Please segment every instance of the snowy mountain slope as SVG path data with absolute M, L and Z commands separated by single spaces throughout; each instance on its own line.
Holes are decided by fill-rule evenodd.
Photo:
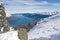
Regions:
M 59 35 L 60 35 L 60 14 L 57 14 L 53 16 L 45 19 L 41 21 L 38 22 L 37 25 L 28 32 L 28 39 L 39 40 L 50 40 L 50 39 L 47 38 L 53 38 L 51 40 L 56 40 L 60 40 L 59 37 L 60 39 L 60 36 L 56 36 Z M 13 30 L 10 31 L 6 33 L 0 34 L 0 40 L 19 40 L 18 35 L 17 37 L 18 33 L 17 35 L 18 31 L 11 31 Z
M 36 40 L 37 37 L 37 39 L 43 37 L 44 39 L 44 37 L 47 38 L 51 38 L 51 35 L 55 35 L 56 33 L 56 35 L 60 34 L 60 14 L 57 14 L 53 16 L 45 19 L 45 20 L 38 22 L 36 26 L 32 29 L 29 31 L 28 36 L 29 39 L 35 39 Z M 39 40 L 40 40 L 41 39 L 39 39 Z
M 0 40 L 19 40 L 19 39 L 17 35 L 17 31 L 9 31 L 9 32 L 1 34 L 0 35 Z

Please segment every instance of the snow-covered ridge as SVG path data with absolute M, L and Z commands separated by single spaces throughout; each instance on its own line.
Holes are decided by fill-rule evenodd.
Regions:
M 41 21 L 38 22 L 36 26 L 32 29 L 30 31 L 28 34 L 29 36 L 28 35 L 29 39 L 33 39 L 37 38 L 37 39 L 42 37 L 51 38 L 51 34 L 52 35 L 60 33 L 60 14 L 57 14 L 55 15 L 45 19 L 41 22 Z
M 39 23 L 41 23 L 45 21 L 50 21 L 48 20 L 53 19 L 59 16 L 60 14 L 60 13 L 56 13 L 58 14 L 55 14 L 49 17 L 45 18 L 43 18 L 45 19 L 38 22 Z
M 53 15 L 57 13 L 55 12 L 41 12 L 40 14 L 49 15 Z

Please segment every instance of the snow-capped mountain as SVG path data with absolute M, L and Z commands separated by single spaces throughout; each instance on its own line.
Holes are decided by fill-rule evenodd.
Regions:
M 59 38 L 60 36 L 56 36 L 59 35 L 60 35 L 60 14 L 57 14 L 48 18 L 46 18 L 43 20 L 38 22 L 36 26 L 30 30 L 28 34 L 28 38 L 31 40 L 60 40 Z M 54 36 L 55 36 L 55 37 L 54 38 Z

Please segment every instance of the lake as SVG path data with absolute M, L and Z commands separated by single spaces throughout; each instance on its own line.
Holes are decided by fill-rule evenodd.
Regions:
M 44 18 L 51 16 L 52 15 L 48 15 L 36 14 L 12 14 L 12 17 L 7 18 L 8 21 L 10 25 L 22 25 L 30 23 L 31 21 L 36 20 L 38 21 Z

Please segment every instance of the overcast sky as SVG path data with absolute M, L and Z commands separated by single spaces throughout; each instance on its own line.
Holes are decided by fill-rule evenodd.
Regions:
M 0 0 L 0 3 L 1 1 L 4 5 L 6 12 L 7 13 L 12 13 L 10 14 L 15 13 L 38 13 L 36 12 L 40 13 L 39 12 L 52 11 L 60 11 L 60 0 Z

